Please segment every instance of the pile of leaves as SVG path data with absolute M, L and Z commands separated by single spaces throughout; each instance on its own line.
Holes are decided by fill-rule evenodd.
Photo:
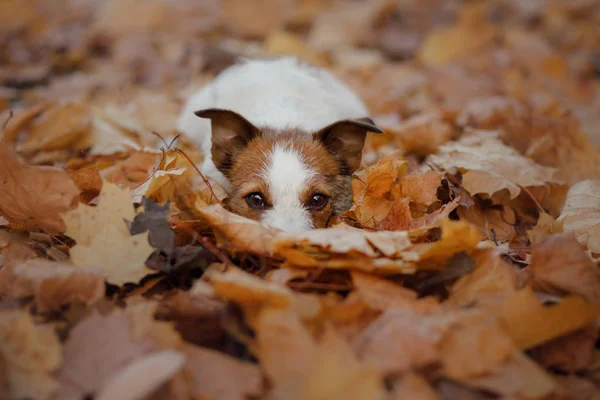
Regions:
M 3 0 L 0 9 L 0 399 L 450 399 L 600 399 L 600 148 L 600 5 L 597 0 L 526 2 L 515 0 L 466 1 L 450 0 L 391 1 L 265 0 L 258 5 L 244 0 L 202 1 L 131 0 L 81 1 Z M 352 177 L 353 206 L 324 229 L 295 234 L 281 232 L 228 212 L 222 205 L 227 193 L 195 168 L 203 156 L 175 127 L 182 100 L 240 57 L 292 55 L 330 69 L 359 92 L 386 134 L 368 137 L 362 168 Z

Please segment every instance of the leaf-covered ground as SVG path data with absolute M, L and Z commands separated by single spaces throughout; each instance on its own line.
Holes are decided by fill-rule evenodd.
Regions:
M 423 0 L 391 1 L 264 0 L 180 1 L 152 0 L 2 0 L 0 10 L 0 399 L 283 399 L 599 399 L 600 231 L 600 4 L 599 0 L 491 1 Z M 216 183 L 205 180 L 193 166 L 203 157 L 174 127 L 183 99 L 240 56 L 271 56 L 289 53 L 332 70 L 359 92 L 386 133 L 369 138 L 361 170 L 353 178 L 354 205 L 327 229 L 287 235 L 229 213 L 220 205 L 226 194 Z

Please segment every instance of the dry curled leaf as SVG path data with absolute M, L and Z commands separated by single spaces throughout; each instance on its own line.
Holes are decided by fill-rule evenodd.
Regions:
M 564 232 L 573 233 L 579 242 L 587 246 L 588 250 L 594 253 L 600 253 L 600 181 L 587 180 L 574 185 L 569 189 L 563 210 L 556 222 L 561 225 Z
M 192 379 L 192 392 L 194 396 L 200 398 L 207 397 L 217 400 L 243 400 L 250 396 L 259 396 L 262 391 L 262 376 L 257 365 L 244 362 L 212 350 L 189 345 L 184 348 L 186 359 L 185 369 Z
M 46 167 L 35 167 L 22 164 L 9 149 L 4 146 L 0 150 L 0 214 L 8 220 L 12 229 L 25 230 L 43 229 L 51 233 L 57 233 L 64 230 L 64 224 L 58 213 L 66 212 L 76 204 L 80 191 L 67 172 L 58 169 Z
M 70 304 L 76 301 L 80 301 L 87 305 L 91 305 L 103 297 L 105 292 L 104 276 L 99 271 L 91 269 L 83 269 L 67 264 L 40 259 L 34 259 L 13 265 L 6 265 L 0 272 L 0 278 L 5 284 L 0 287 L 0 297 L 11 299 L 33 296 L 40 311 L 57 310 L 64 305 Z
M 438 154 L 430 156 L 431 162 L 446 170 L 454 168 L 459 168 L 463 174 L 462 185 L 471 195 L 482 193 L 491 196 L 495 193 L 502 190 L 508 190 L 511 198 L 515 198 L 520 192 L 522 187 L 529 187 L 544 186 L 554 180 L 554 169 L 539 165 L 527 158 L 522 156 L 512 148 L 505 145 L 495 137 L 495 132 L 473 131 L 470 135 L 466 135 L 456 142 L 451 142 L 441 147 Z
M 600 304 L 600 271 L 597 266 L 583 249 L 581 245 L 572 234 L 558 234 L 549 236 L 545 241 L 533 247 L 531 263 L 529 269 L 532 275 L 534 287 L 547 293 L 554 294 L 571 294 L 580 295 L 589 302 L 598 305 Z

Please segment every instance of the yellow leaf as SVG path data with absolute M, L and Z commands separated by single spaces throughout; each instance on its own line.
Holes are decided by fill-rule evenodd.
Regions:
M 67 228 L 65 234 L 73 239 L 80 245 L 89 245 L 92 241 L 105 227 L 110 226 L 122 236 L 129 236 L 129 232 L 124 220 L 132 221 L 135 217 L 135 212 L 129 190 L 121 188 L 115 184 L 104 181 L 101 190 L 98 201 L 98 206 L 95 207 L 79 204 L 77 208 L 62 215 Z
M 129 282 L 137 283 L 145 276 L 154 272 L 145 266 L 145 262 L 154 250 L 148 242 L 148 232 L 133 236 L 124 233 L 113 225 L 105 224 L 100 231 L 95 234 L 89 244 L 78 244 L 70 250 L 72 262 L 81 267 L 94 267 L 102 271 L 106 280 L 110 283 L 120 285 Z
M 453 221 L 445 218 L 441 223 L 442 233 L 442 238 L 437 242 L 420 245 L 414 250 L 418 255 L 418 264 L 421 268 L 434 269 L 440 268 L 457 253 L 462 252 L 470 252 L 474 250 L 482 238 L 477 230 L 474 226 L 462 221 Z

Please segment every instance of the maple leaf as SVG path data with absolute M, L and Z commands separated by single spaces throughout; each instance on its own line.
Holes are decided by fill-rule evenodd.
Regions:
M 153 271 L 145 266 L 145 262 L 154 250 L 148 242 L 148 233 L 131 236 L 125 221 L 134 219 L 135 213 L 129 191 L 121 188 L 114 184 L 104 182 L 98 201 L 98 206 L 93 207 L 80 204 L 78 208 L 63 215 L 67 227 L 66 234 L 77 241 L 77 245 L 70 250 L 71 258 L 74 264 L 83 267 L 95 267 L 102 271 L 107 281 L 114 284 L 119 285 L 129 282 L 136 282 Z
M 265 309 L 259 317 L 256 325 L 257 335 L 257 352 L 262 365 L 273 385 L 272 396 L 277 399 L 319 399 L 338 398 L 359 399 L 363 398 L 376 399 L 383 398 L 384 393 L 380 376 L 367 366 L 357 360 L 350 347 L 329 327 L 318 342 L 314 340 L 295 314 L 288 310 Z M 293 365 L 285 360 L 294 360 Z
M 573 185 L 569 190 L 564 207 L 561 214 L 556 221 L 562 228 L 563 232 L 572 232 L 576 237 L 579 242 L 587 246 L 588 250 L 594 253 L 600 253 L 600 181 L 587 180 Z
M 0 152 L 0 214 L 8 220 L 12 229 L 23 230 L 43 229 L 51 233 L 57 233 L 64 230 L 64 224 L 58 213 L 67 211 L 76 204 L 79 194 L 79 189 L 66 172 L 53 168 L 28 166 L 21 163 L 6 147 L 1 147 Z
M 50 399 L 59 389 L 59 384 L 51 374 L 61 365 L 62 359 L 60 342 L 56 334 L 51 326 L 37 326 L 31 315 L 24 311 L 18 310 L 0 310 L 0 359 L 4 360 L 7 370 L 9 389 L 8 395 L 12 398 L 29 398 L 43 400 Z
M 509 191 L 511 198 L 515 198 L 521 191 L 520 187 L 527 187 L 544 186 L 548 183 L 553 182 L 555 170 L 551 168 L 540 166 L 504 144 L 496 138 L 497 133 L 485 131 L 471 131 L 471 133 L 463 136 L 460 140 L 442 146 L 439 153 L 429 157 L 431 162 L 444 169 L 460 168 L 462 172 L 462 186 L 472 195 L 482 193 L 490 196 L 499 191 L 505 189 Z
M 214 260 L 214 256 L 201 246 L 195 246 L 191 245 L 176 247 L 176 238 L 175 233 L 166 218 L 166 214 L 170 205 L 168 201 L 163 207 L 144 197 L 142 200 L 143 212 L 138 213 L 132 222 L 127 221 L 132 235 L 136 235 L 148 231 L 148 240 L 151 246 L 156 249 L 147 261 L 146 265 L 151 268 L 159 271 L 168 272 L 172 272 L 186 267 L 205 268 Z
M 154 250 L 148 242 L 148 233 L 133 236 L 123 235 L 122 231 L 108 224 L 101 232 L 96 235 L 88 245 L 78 244 L 70 250 L 72 262 L 76 265 L 82 267 L 93 267 L 101 270 L 109 283 L 120 285 L 129 282 L 137 283 L 145 276 L 154 272 L 145 266 L 145 262 Z
M 133 205 L 129 191 L 120 188 L 115 184 L 104 182 L 98 200 L 98 206 L 95 207 L 79 204 L 77 208 L 62 215 L 64 221 L 66 226 L 65 234 L 71 237 L 80 245 L 89 245 L 101 230 L 106 227 L 112 227 L 123 235 L 128 236 L 129 232 L 124 220 L 133 220 L 136 214 Z

